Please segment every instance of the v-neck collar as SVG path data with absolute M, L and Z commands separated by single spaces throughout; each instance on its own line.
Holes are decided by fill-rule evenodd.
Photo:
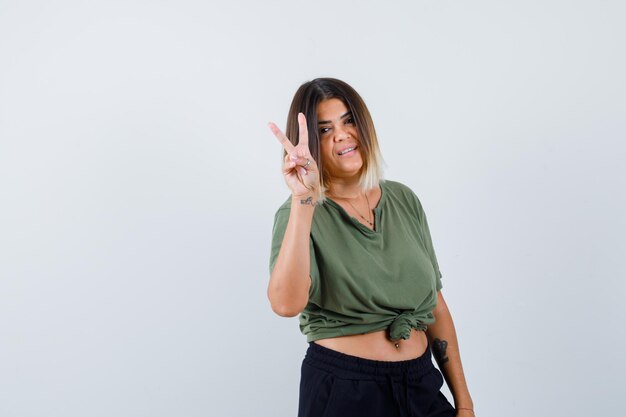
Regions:
M 326 196 L 326 201 L 332 206 L 339 210 L 341 214 L 347 218 L 358 228 L 364 232 L 370 234 L 379 234 L 382 232 L 381 219 L 381 211 L 386 200 L 386 195 L 387 193 L 383 185 L 385 181 L 380 181 L 379 186 L 381 192 L 381 196 L 376 206 L 373 210 L 374 214 L 374 224 L 375 228 L 371 229 L 363 224 L 354 217 L 347 213 L 347 211 L 339 204 L 330 198 Z

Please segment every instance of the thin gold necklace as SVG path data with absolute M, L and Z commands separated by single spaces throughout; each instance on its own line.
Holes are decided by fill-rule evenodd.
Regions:
M 367 218 L 364 217 L 355 207 L 348 199 L 342 198 L 343 199 L 347 201 L 356 213 L 372 227 L 374 226 L 374 223 Z M 369 200 L 366 193 L 364 193 L 367 202 L 368 208 L 368 212 L 371 216 L 371 207 L 369 203 Z

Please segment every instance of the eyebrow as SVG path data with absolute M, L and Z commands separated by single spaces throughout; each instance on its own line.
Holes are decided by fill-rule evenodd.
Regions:
M 348 116 L 352 115 L 352 111 L 349 111 L 340 116 L 340 120 Z M 328 120 L 322 120 L 317 122 L 319 123 L 317 124 L 329 124 L 332 122 Z

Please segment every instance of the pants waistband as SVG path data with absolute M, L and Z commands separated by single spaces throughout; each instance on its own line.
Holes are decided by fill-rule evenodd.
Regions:
M 345 354 L 325 347 L 310 341 L 305 357 L 304 363 L 326 371 L 332 373 L 341 378 L 352 379 L 384 379 L 395 376 L 412 379 L 419 378 L 433 368 L 430 344 L 428 342 L 426 350 L 420 357 L 414 359 L 399 361 L 383 361 L 367 359 Z

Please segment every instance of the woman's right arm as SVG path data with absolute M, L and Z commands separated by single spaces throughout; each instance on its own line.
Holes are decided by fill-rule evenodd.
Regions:
M 308 133 L 305 116 L 299 113 L 298 117 L 299 127 L 299 139 L 298 144 L 294 146 L 275 124 L 270 123 L 269 127 L 287 152 L 283 164 L 283 172 L 286 182 L 292 193 L 292 198 L 289 218 L 279 252 L 271 274 L 268 289 L 268 295 L 273 311 L 282 316 L 291 317 L 300 313 L 308 303 L 309 291 L 311 285 L 310 270 L 310 235 L 313 216 L 320 189 L 318 167 L 310 152 L 308 145 Z
M 292 317 L 300 313 L 308 303 L 309 291 L 311 285 L 310 272 L 310 248 L 309 244 L 311 227 L 315 205 L 313 201 L 313 195 L 305 195 L 301 196 L 292 196 L 291 207 L 288 221 L 281 247 L 271 274 L 268 289 L 268 295 L 273 311 L 281 316 Z

